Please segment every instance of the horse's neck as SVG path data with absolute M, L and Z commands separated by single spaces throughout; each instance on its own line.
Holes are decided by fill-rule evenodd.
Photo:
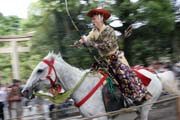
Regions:
M 63 60 L 57 60 L 59 61 L 55 62 L 56 64 L 55 66 L 57 73 L 58 78 L 60 79 L 62 84 L 63 84 L 63 88 L 66 90 L 68 90 L 74 87 L 85 73 L 87 71 L 82 71 L 77 68 L 70 65 Z
M 56 63 L 55 65 L 57 73 L 63 88 L 66 90 L 68 90 L 75 87 L 78 83 L 89 70 L 81 70 L 70 65 L 64 61 L 59 61 L 59 60 L 54 63 Z M 78 89 L 75 91 L 74 92 L 71 97 L 77 102 L 78 101 L 79 101 L 90 92 L 99 81 L 102 75 L 94 73 L 90 73 L 89 75 L 84 78 L 84 80 Z M 101 89 L 98 89 L 95 94 L 97 99 L 101 99 L 102 97 L 101 93 L 102 86 Z M 94 101 L 97 102 L 99 101 Z

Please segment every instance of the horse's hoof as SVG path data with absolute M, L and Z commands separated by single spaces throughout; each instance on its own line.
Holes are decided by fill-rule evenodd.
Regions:
M 133 120 L 140 120 L 140 117 L 138 116 Z

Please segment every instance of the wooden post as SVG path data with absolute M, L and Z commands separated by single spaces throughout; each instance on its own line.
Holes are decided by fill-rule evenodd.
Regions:
M 13 77 L 16 79 L 20 79 L 19 66 L 19 59 L 18 55 L 17 51 L 18 53 L 17 48 L 17 42 L 15 41 L 11 41 L 12 53 L 11 51 L 12 59 L 12 67 Z
M 177 100 L 177 108 L 178 120 L 180 120 L 180 97 L 178 97 Z
M 23 35 L 6 36 L 0 36 L 0 42 L 10 42 L 11 44 L 11 46 L 7 48 L 0 48 L 0 53 L 6 54 L 9 53 L 11 54 L 12 62 L 11 60 L 12 68 L 13 78 L 18 79 L 22 79 L 20 78 L 19 67 L 19 60 L 18 53 L 21 52 L 29 52 L 30 48 L 29 46 L 27 47 L 18 47 L 17 42 L 20 41 L 29 41 L 33 35 L 34 33 L 35 32 L 30 32 L 30 33 Z

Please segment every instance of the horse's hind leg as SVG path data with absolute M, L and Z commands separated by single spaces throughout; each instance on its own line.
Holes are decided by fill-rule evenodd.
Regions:
M 149 105 L 145 106 L 141 108 L 137 111 L 136 110 L 137 117 L 133 120 L 148 120 L 148 115 L 152 105 Z
M 140 115 L 139 113 L 140 117 L 139 115 L 139 120 L 148 120 L 148 115 L 152 105 L 147 105 L 143 107 L 140 109 Z
M 136 111 L 137 117 L 133 120 L 140 120 L 140 116 L 141 112 L 140 109 Z

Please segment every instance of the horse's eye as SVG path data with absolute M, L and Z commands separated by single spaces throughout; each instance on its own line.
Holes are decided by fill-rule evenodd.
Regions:
M 37 72 L 38 74 L 43 72 L 43 69 L 38 69 Z

